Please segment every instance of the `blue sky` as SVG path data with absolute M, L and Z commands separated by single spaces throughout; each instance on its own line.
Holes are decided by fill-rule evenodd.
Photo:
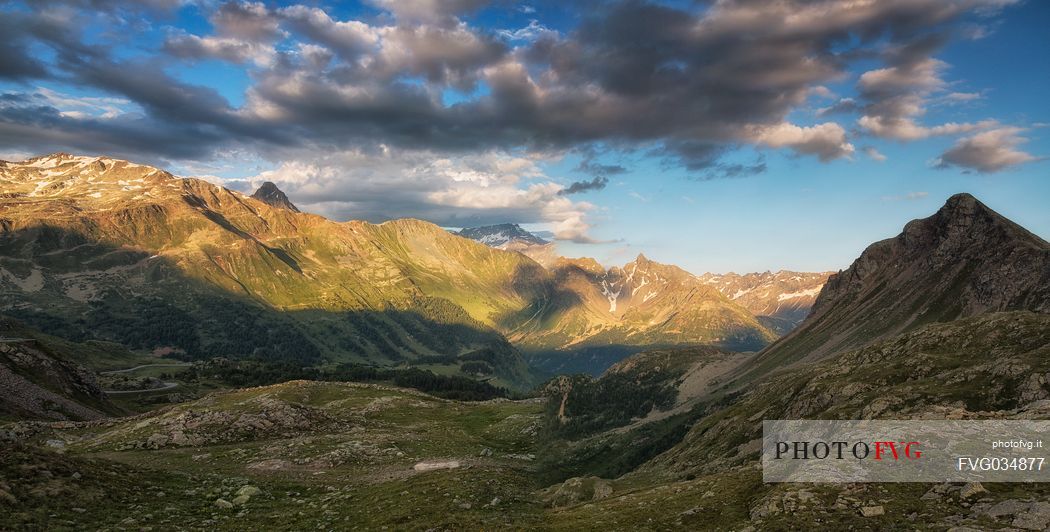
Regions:
M 1050 235 L 1050 161 L 1050 37 L 1050 4 L 1032 0 L 891 0 L 876 3 L 727 1 L 714 5 L 689 2 L 488 2 L 484 0 L 329 2 L 275 2 L 52 0 L 0 3 L 0 158 L 18 158 L 57 150 L 114 155 L 157 165 L 247 191 L 265 180 L 275 181 L 302 209 L 341 219 L 423 218 L 447 227 L 506 222 L 556 234 L 561 252 L 621 265 L 639 253 L 695 272 L 844 269 L 870 242 L 895 235 L 907 221 L 933 213 L 953 193 L 968 192 L 1045 239 Z

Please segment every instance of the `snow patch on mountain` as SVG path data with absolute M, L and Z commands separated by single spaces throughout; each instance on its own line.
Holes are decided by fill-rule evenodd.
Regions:
M 610 304 L 609 312 L 614 313 L 616 312 L 617 305 L 617 301 L 620 296 L 622 290 L 622 286 L 614 291 L 606 279 L 602 279 L 600 286 L 603 294 L 608 300 Z
M 823 286 L 822 285 L 795 292 L 778 294 L 778 301 L 783 301 L 785 300 L 803 297 L 816 297 L 820 292 Z
M 483 226 L 463 229 L 455 234 L 465 237 L 495 248 L 504 249 L 513 244 L 526 245 L 547 245 L 549 242 L 525 230 L 516 224 L 499 224 L 497 225 Z

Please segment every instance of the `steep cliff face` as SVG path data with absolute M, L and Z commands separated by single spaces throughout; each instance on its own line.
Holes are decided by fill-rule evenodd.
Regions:
M 932 322 L 943 322 L 996 311 L 1027 310 L 1043 313 L 1050 313 L 1050 244 L 995 212 L 967 193 L 950 197 L 944 206 L 931 217 L 910 222 L 898 236 L 873 244 L 846 270 L 831 276 L 815 302 L 812 313 L 799 328 L 761 353 L 757 363 L 772 367 L 822 357 L 907 331 Z

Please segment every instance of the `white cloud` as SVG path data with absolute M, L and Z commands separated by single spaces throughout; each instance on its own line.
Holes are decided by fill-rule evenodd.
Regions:
M 131 101 L 123 98 L 105 97 L 72 96 L 44 87 L 37 87 L 36 93 L 50 104 L 59 110 L 62 116 L 78 119 L 96 118 L 107 119 L 115 118 L 128 111 L 134 105 Z
M 594 208 L 590 203 L 575 201 L 558 193 L 565 187 L 549 179 L 538 165 L 536 158 L 499 152 L 489 152 L 451 157 L 427 151 L 394 149 L 381 146 L 373 151 L 353 150 L 283 162 L 273 170 L 264 171 L 249 179 L 254 187 L 265 181 L 275 182 L 302 209 L 338 219 L 363 219 L 375 222 L 402 217 L 422 218 L 447 227 L 459 227 L 507 222 L 540 224 L 554 233 L 555 239 L 586 243 L 595 242 L 589 235 L 591 227 L 586 214 Z
M 947 84 L 940 75 L 949 65 L 937 59 L 923 56 L 928 50 L 903 48 L 891 51 L 890 59 L 899 63 L 889 67 L 872 70 L 862 74 L 857 84 L 858 90 L 868 103 L 864 108 L 864 114 L 856 121 L 860 127 L 878 137 L 904 141 L 920 140 L 934 136 L 955 135 L 996 126 L 996 121 L 988 120 L 972 123 L 947 123 L 930 127 L 918 123 L 917 119 L 926 113 L 926 107 L 932 94 L 943 91 Z M 949 103 L 957 103 L 978 98 L 979 94 L 953 92 L 939 100 Z
M 278 10 L 279 15 L 295 29 L 310 38 L 336 51 L 347 60 L 354 60 L 361 55 L 374 48 L 379 42 L 379 37 L 377 29 L 363 22 L 355 20 L 341 21 L 334 20 L 322 9 L 300 5 L 295 5 Z
M 847 142 L 845 130 L 836 123 L 830 122 L 804 127 L 784 122 L 773 126 L 753 127 L 748 133 L 748 137 L 755 142 L 775 148 L 787 147 L 799 153 L 816 155 L 823 161 L 850 156 L 854 151 L 853 145 Z
M 540 24 L 538 20 L 534 19 L 526 26 L 515 30 L 503 29 L 497 30 L 497 34 L 506 39 L 512 41 L 523 41 L 530 42 L 546 36 L 554 38 L 558 37 L 558 32 Z
M 194 59 L 214 58 L 236 63 L 242 63 L 251 62 L 261 67 L 271 66 L 276 53 L 272 45 L 260 42 L 228 37 L 207 36 L 203 37 L 189 34 L 181 34 L 170 37 L 164 44 L 166 51 L 180 57 Z
M 971 132 L 979 129 L 993 127 L 999 124 L 995 120 L 989 120 L 973 123 L 959 123 L 951 122 L 932 127 L 923 126 L 908 118 L 891 118 L 875 116 L 862 116 L 858 121 L 859 125 L 878 137 L 906 141 L 919 140 L 934 136 L 953 135 Z

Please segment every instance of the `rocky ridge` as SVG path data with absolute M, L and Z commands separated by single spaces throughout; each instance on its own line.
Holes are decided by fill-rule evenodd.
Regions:
M 949 198 L 943 207 L 931 217 L 910 222 L 898 236 L 870 245 L 849 268 L 830 277 L 817 298 L 811 314 L 795 331 L 764 350 L 756 361 L 764 371 L 805 360 L 814 360 L 912 330 L 929 323 L 942 322 L 998 311 L 1027 310 L 1044 313 L 1050 312 L 1050 244 L 992 210 L 969 194 L 959 194 Z

